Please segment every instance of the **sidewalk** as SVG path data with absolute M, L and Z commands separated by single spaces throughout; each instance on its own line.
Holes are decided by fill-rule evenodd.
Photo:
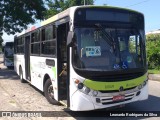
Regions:
M 158 81 L 160 82 L 160 74 L 150 74 L 148 75 L 149 79 L 149 80 L 153 80 Z

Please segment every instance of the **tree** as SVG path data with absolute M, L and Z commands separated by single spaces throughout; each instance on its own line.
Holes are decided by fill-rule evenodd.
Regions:
M 44 5 L 44 1 L 42 0 L 1 0 L 0 3 L 0 41 L 2 41 L 2 39 L 3 31 L 7 33 L 8 34 L 15 34 L 16 32 L 20 32 L 24 29 L 26 29 L 28 24 L 34 24 L 36 19 L 40 19 L 40 20 L 44 19 L 44 14 L 46 9 Z M 2 43 L 3 42 L 0 42 L 0 47 Z
M 0 36 L 2 35 L 2 31 L 3 31 L 9 34 L 15 34 L 17 32 L 21 32 L 24 28 L 28 28 L 26 27 L 28 26 L 26 25 L 35 23 L 36 18 L 37 19 L 41 19 L 40 20 L 44 19 L 44 13 L 46 9 L 44 5 L 45 5 L 43 0 L 1 0 L 0 3 Z
M 146 46 L 147 53 L 148 67 L 151 69 L 160 69 L 160 34 L 149 34 L 151 35 L 147 35 L 147 46 L 146 44 L 147 48 Z
M 54 3 L 53 0 L 48 0 L 47 6 L 48 4 L 48 10 L 46 12 L 45 18 L 48 18 L 66 9 L 72 6 L 75 6 L 84 5 L 84 0 L 54 0 Z M 93 5 L 94 1 L 95 0 L 85 0 L 85 4 L 88 5 Z

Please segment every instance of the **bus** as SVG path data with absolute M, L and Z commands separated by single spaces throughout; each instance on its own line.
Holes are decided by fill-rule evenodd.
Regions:
M 132 10 L 108 6 L 74 6 L 42 22 L 41 21 L 41 26 L 20 36 L 15 36 L 14 43 L 15 41 L 14 68 L 15 70 L 20 77 L 22 83 L 27 81 L 40 90 L 44 92 L 44 95 L 49 102 L 53 104 L 59 104 L 61 103 L 67 106 L 71 111 L 86 111 L 106 108 L 118 106 L 137 101 L 146 100 L 148 97 L 148 80 L 146 60 L 145 39 L 144 20 L 144 16 L 142 13 Z
M 8 68 L 9 68 L 9 69 L 14 67 L 14 62 L 13 61 L 14 57 L 13 59 L 14 52 L 14 48 L 13 50 L 14 46 L 14 42 L 6 42 L 3 48 L 4 55 L 3 58 L 4 65 Z

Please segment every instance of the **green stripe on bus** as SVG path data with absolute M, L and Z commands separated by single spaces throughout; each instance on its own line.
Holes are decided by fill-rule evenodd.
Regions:
M 119 90 L 119 89 L 122 85 L 124 89 L 135 87 L 143 83 L 147 78 L 147 74 L 146 74 L 142 76 L 141 77 L 130 80 L 123 81 L 117 82 L 103 82 L 95 81 L 87 79 L 84 81 L 84 85 L 88 87 L 89 88 L 93 89 L 94 90 L 103 90 L 101 91 L 106 90 Z
M 56 67 L 52 67 L 52 70 L 54 74 L 55 80 L 57 78 L 56 73 Z

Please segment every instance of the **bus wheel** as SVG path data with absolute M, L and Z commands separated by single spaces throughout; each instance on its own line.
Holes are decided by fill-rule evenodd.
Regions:
M 46 83 L 45 81 L 44 90 L 44 94 L 49 103 L 56 105 L 59 104 L 54 98 L 54 95 L 53 86 L 50 79 L 51 78 L 47 79 Z
M 21 66 L 19 70 L 19 74 L 21 82 L 21 83 L 25 83 L 26 82 L 23 78 L 23 74 Z

